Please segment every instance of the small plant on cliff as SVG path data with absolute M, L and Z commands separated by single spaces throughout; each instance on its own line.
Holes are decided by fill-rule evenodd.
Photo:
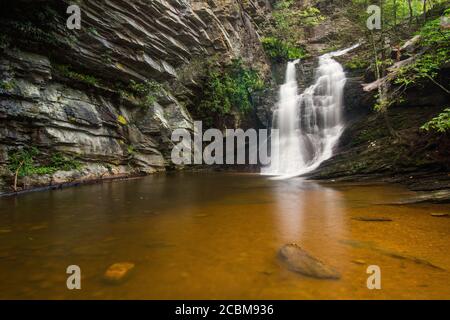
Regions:
M 153 80 L 147 80 L 141 83 L 137 83 L 135 80 L 131 80 L 129 85 L 129 89 L 134 93 L 138 95 L 139 98 L 143 99 L 143 103 L 142 106 L 147 107 L 151 107 L 157 100 L 158 96 L 164 92 L 164 89 L 161 84 Z
M 58 153 L 56 153 L 52 155 L 49 167 L 48 167 L 52 173 L 58 171 L 66 171 L 77 170 L 81 168 L 81 166 L 80 162 L 72 158 L 62 155 L 64 154 Z
M 11 152 L 10 151 L 9 158 L 9 168 L 14 174 L 13 189 L 15 193 L 17 190 L 17 184 L 18 178 L 28 175 L 28 174 L 34 166 L 34 158 L 39 152 L 35 147 L 27 149 L 26 148 Z
M 6 80 L 0 82 L 0 89 L 6 91 L 11 91 L 15 89 L 16 88 L 16 84 L 13 79 L 8 81 Z
M 95 86 L 93 87 L 99 86 L 99 80 L 93 76 L 79 73 L 72 70 L 70 66 L 65 65 L 61 65 L 55 64 L 54 66 L 57 71 L 63 76 L 68 78 L 74 80 L 84 83 L 90 86 Z
M 81 164 L 73 158 L 66 157 L 60 153 L 56 153 L 52 155 L 47 165 L 41 165 L 36 162 L 36 157 L 40 156 L 40 151 L 34 147 L 24 148 L 9 152 L 9 163 L 8 168 L 14 173 L 13 190 L 17 192 L 17 186 L 18 178 L 28 176 L 35 174 L 39 175 L 52 174 L 58 171 L 64 171 L 77 170 L 81 168 Z
M 450 108 L 446 108 L 443 112 L 422 126 L 421 129 L 427 131 L 431 131 L 431 130 L 439 133 L 443 133 L 449 131 L 450 129 Z

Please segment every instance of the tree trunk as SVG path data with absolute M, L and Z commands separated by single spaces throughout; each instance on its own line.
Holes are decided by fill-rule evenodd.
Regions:
M 393 0 L 393 7 L 394 23 L 394 28 L 396 28 L 397 20 L 397 4 L 396 0 Z
M 19 164 L 19 165 L 15 173 L 13 187 L 13 191 L 16 192 L 17 192 L 17 187 L 18 177 L 20 170 L 24 163 L 24 161 L 21 161 Z
M 425 0 L 423 0 L 423 13 L 424 23 L 426 22 L 427 16 L 426 11 L 427 11 L 426 9 L 427 5 L 427 1 Z
M 413 14 L 412 4 L 412 0 L 408 0 L 409 16 L 409 22 L 410 26 L 412 24 Z
M 387 113 L 387 98 L 386 89 L 381 83 L 378 87 L 378 102 L 381 107 L 382 108 L 378 111 L 382 113 L 384 121 L 389 132 L 392 137 L 398 138 L 398 135 L 391 124 L 390 120 Z M 383 70 L 380 68 L 379 63 L 377 46 L 373 32 L 370 32 L 374 59 L 375 63 L 375 67 L 376 75 L 377 80 L 381 79 L 382 77 Z M 384 37 L 382 37 L 381 42 L 384 52 Z

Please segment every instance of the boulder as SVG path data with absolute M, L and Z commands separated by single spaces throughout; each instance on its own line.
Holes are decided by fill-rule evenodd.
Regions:
M 326 265 L 321 261 L 311 255 L 296 244 L 286 244 L 280 248 L 278 254 L 279 258 L 286 267 L 290 270 L 306 276 L 318 279 L 340 279 L 341 276 L 339 272 L 332 267 Z

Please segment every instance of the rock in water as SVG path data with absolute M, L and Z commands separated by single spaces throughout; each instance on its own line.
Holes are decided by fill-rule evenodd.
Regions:
M 431 213 L 431 216 L 436 217 L 450 217 L 450 214 L 446 213 Z
M 299 246 L 296 244 L 286 244 L 280 248 L 278 255 L 281 261 L 286 264 L 288 269 L 301 274 L 307 276 L 319 279 L 340 279 L 340 273 L 333 268 L 326 265 L 322 262 L 309 254 Z
M 127 262 L 123 262 L 119 263 L 116 263 L 110 266 L 106 271 L 103 277 L 106 282 L 114 284 L 118 284 L 124 281 L 129 275 L 132 270 L 135 266 L 135 264 Z
M 350 261 L 355 264 L 361 265 L 365 265 L 367 263 L 363 260 L 359 259 L 355 259 L 355 260 Z
M 354 217 L 353 220 L 369 222 L 391 222 L 392 220 L 393 219 L 382 217 Z

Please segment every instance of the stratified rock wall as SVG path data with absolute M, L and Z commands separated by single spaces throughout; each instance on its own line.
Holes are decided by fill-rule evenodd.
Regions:
M 82 30 L 68 30 L 65 24 L 67 18 L 66 9 L 74 1 L 2 1 L 1 25 L 5 36 L 0 51 L 0 174 L 0 190 L 8 191 L 13 174 L 7 169 L 11 150 L 32 146 L 44 151 L 42 157 L 49 157 L 56 152 L 82 160 L 82 169 L 75 171 L 24 179 L 18 183 L 21 188 L 116 175 L 161 171 L 170 166 L 171 132 L 178 128 L 192 129 L 193 121 L 187 109 L 192 97 L 202 88 L 197 79 L 207 71 L 201 68 L 210 57 L 218 57 L 221 63 L 238 57 L 267 75 L 269 69 L 253 19 L 261 19 L 270 6 L 264 1 L 218 0 L 89 0 L 77 1 L 82 10 Z M 141 83 L 147 80 L 157 81 L 165 89 L 157 93 L 156 102 L 145 108 L 128 96 L 122 96 L 118 84 Z M 70 67 L 76 75 L 71 77 L 59 70 L 61 65 Z

